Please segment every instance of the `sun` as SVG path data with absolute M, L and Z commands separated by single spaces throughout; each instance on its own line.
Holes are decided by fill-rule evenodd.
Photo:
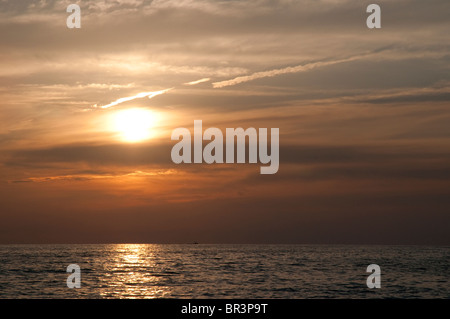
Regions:
M 151 111 L 144 109 L 136 109 L 128 109 L 117 112 L 115 116 L 115 130 L 120 133 L 122 140 L 129 142 L 138 142 L 143 141 L 148 139 L 153 135 L 151 130 L 154 126 L 156 121 L 156 115 Z

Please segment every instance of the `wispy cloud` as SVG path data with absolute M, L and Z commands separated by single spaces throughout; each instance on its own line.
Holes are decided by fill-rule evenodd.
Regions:
M 210 78 L 202 78 L 202 79 L 190 82 L 184 83 L 184 85 L 194 85 L 210 81 Z
M 165 93 L 173 89 L 174 88 L 168 88 L 170 89 L 159 90 L 161 91 L 147 92 L 143 92 L 133 96 L 121 98 L 113 102 L 106 105 L 100 106 L 95 105 L 92 107 L 96 108 L 99 108 L 104 109 L 112 107 L 125 102 L 140 98 L 148 97 L 150 99 L 154 97 Z
M 213 83 L 213 88 L 219 88 L 236 85 L 242 83 L 262 78 L 271 77 L 284 74 L 304 72 L 317 68 L 336 64 L 358 60 L 367 56 L 362 54 L 362 56 L 358 56 L 342 59 L 330 61 L 318 62 L 311 63 L 278 69 L 271 70 L 258 72 L 245 76 L 240 76 L 233 79 Z
M 134 171 L 129 173 L 117 174 L 85 174 L 63 175 L 50 176 L 38 177 L 30 177 L 25 179 L 8 181 L 8 183 L 26 183 L 30 182 L 39 183 L 49 182 L 66 181 L 82 181 L 95 180 L 110 179 L 128 177 L 148 177 L 166 175 L 172 175 L 176 173 L 176 171 L 172 169 L 157 169 L 152 171 Z

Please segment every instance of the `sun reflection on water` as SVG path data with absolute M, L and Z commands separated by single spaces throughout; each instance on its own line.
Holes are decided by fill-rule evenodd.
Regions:
M 118 245 L 111 245 L 108 251 L 108 263 L 104 265 L 105 275 L 102 279 L 102 288 L 101 297 L 106 298 L 163 298 L 169 296 L 171 292 L 170 288 L 165 285 L 162 280 L 163 276 L 160 274 L 159 265 L 155 258 L 158 249 L 157 245 L 123 244 Z

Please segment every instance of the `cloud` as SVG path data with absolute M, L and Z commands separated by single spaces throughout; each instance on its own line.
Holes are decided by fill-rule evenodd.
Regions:
M 92 107 L 97 108 L 106 109 L 128 101 L 134 100 L 134 99 L 147 97 L 150 99 L 158 95 L 164 94 L 165 93 L 173 89 L 174 88 L 170 88 L 168 89 L 152 92 L 143 92 L 133 96 L 129 97 L 121 98 L 109 104 L 103 106 L 99 106 L 95 105 Z
M 175 174 L 176 171 L 172 169 L 157 169 L 150 171 L 135 171 L 124 173 L 108 174 L 100 173 L 92 174 L 76 173 L 68 175 L 60 175 L 37 177 L 30 177 L 26 179 L 22 180 L 15 180 L 9 182 L 11 183 L 27 183 L 32 182 L 41 183 L 45 182 L 66 181 L 83 181 L 98 180 L 119 178 L 128 177 L 142 177 L 155 176 L 168 175 Z
M 202 78 L 202 79 L 190 82 L 184 83 L 184 85 L 194 85 L 210 81 L 210 78 Z
M 70 164 L 83 162 L 93 165 L 133 166 L 146 165 L 157 165 L 164 167 L 190 168 L 190 165 L 176 165 L 172 163 L 170 153 L 174 143 L 170 142 L 155 144 L 118 144 L 96 145 L 64 145 L 47 148 L 29 150 L 25 149 L 11 152 L 9 160 L 4 163 L 10 167 L 30 167 L 44 165 Z M 282 164 L 309 165 L 365 164 L 377 167 L 382 164 L 389 164 L 398 163 L 402 165 L 410 159 L 423 162 L 445 160 L 450 154 L 447 149 L 425 149 L 419 146 L 413 147 L 407 144 L 398 143 L 390 146 L 338 145 L 322 145 L 288 144 L 284 143 L 280 148 L 280 158 Z
M 360 56 L 351 57 L 343 59 L 340 59 L 332 61 L 316 62 L 278 69 L 271 70 L 267 71 L 257 72 L 250 75 L 237 77 L 233 79 L 224 81 L 216 82 L 212 83 L 214 88 L 220 88 L 234 85 L 263 78 L 272 77 L 279 75 L 292 73 L 296 73 L 308 71 L 316 68 L 338 64 L 342 63 L 349 62 L 361 59 L 368 55 L 362 55 Z

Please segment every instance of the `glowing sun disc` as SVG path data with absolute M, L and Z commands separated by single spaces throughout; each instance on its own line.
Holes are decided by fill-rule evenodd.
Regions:
M 142 109 L 126 109 L 117 113 L 115 117 L 115 130 L 119 132 L 123 140 L 129 142 L 137 142 L 145 140 L 151 138 L 151 129 L 154 125 L 156 120 L 154 113 L 148 110 Z

